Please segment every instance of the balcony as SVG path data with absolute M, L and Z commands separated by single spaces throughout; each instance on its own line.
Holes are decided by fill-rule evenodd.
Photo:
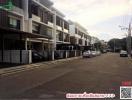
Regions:
M 77 34 L 75 34 L 76 39 L 77 38 L 81 38 L 81 36 Z
M 24 15 L 23 9 L 19 8 L 15 6 L 12 11 L 18 13 L 22 15 Z
M 69 30 L 65 29 L 64 30 L 65 33 L 69 33 Z
M 64 34 L 64 42 L 70 42 L 70 35 L 68 34 Z
M 37 22 L 40 22 L 41 20 L 41 18 L 33 14 L 32 15 L 32 19 Z
M 61 27 L 57 25 L 56 28 L 57 30 L 62 31 L 62 27 Z
M 48 21 L 48 26 L 53 27 L 53 23 L 49 22 Z

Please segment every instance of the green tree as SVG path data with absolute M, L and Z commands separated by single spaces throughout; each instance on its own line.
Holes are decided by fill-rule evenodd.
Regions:
M 114 46 L 116 51 L 123 50 L 127 50 L 127 41 L 126 43 L 127 39 L 125 38 L 121 39 L 111 39 L 108 43 L 108 44 L 110 48 L 110 50 L 111 48 L 113 52 L 114 50 Z M 131 42 L 132 44 L 132 41 Z M 132 46 L 131 45 L 131 47 L 132 47 Z

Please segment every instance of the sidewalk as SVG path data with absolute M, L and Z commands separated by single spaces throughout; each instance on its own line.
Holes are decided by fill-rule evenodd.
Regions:
M 9 75 L 18 73 L 26 71 L 33 70 L 38 68 L 42 68 L 47 69 L 54 67 L 56 64 L 66 62 L 68 61 L 78 59 L 83 57 L 74 57 L 72 58 L 63 59 L 52 61 L 42 62 L 38 63 L 25 65 L 21 65 L 16 67 L 6 68 L 0 69 L 0 76 L 8 76 Z M 51 65 L 53 66 L 50 66 Z

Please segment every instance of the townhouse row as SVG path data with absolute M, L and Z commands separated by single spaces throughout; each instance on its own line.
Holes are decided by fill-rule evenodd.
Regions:
M 91 40 L 91 35 L 90 37 L 87 31 L 87 30 L 77 23 L 72 21 L 69 21 L 65 20 L 65 15 L 63 15 L 60 11 L 53 7 L 53 3 L 49 0 L 0 0 L 0 62 L 3 63 L 24 63 L 22 64 L 28 63 L 32 63 L 32 57 L 33 51 L 37 52 L 41 55 L 42 55 L 49 60 L 53 60 L 56 58 L 56 54 L 58 54 L 67 57 L 71 54 L 67 51 L 74 51 L 75 56 L 77 56 L 77 52 L 79 57 L 81 54 L 82 47 L 89 46 L 90 46 Z

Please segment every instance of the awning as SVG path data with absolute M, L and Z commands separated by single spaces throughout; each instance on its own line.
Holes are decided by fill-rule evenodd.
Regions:
M 21 31 L 13 29 L 8 28 L 0 27 L 0 34 L 4 33 L 5 34 L 16 34 L 20 35 L 24 38 L 42 38 L 51 39 L 51 37 L 49 36 L 43 35 L 32 33 Z

